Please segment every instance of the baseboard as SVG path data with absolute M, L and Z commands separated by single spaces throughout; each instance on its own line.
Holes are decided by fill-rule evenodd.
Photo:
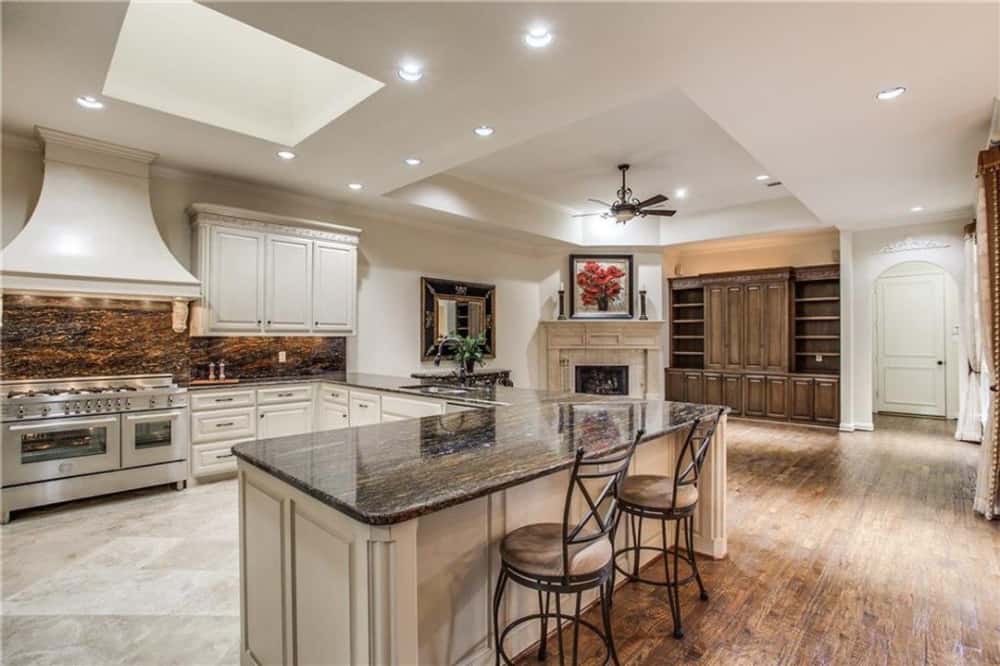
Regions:
M 874 431 L 874 422 L 866 422 L 864 423 L 854 423 L 853 426 L 854 430 L 863 431 Z
M 853 423 L 843 422 L 839 424 L 839 430 L 842 432 L 854 432 L 855 428 Z

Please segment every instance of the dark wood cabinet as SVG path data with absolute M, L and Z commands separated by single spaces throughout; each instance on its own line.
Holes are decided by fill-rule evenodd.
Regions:
M 706 372 L 703 375 L 703 394 L 705 403 L 710 404 L 720 405 L 724 404 L 723 385 L 723 379 L 722 374 Z
M 725 342 L 724 359 L 724 369 L 741 369 L 743 365 L 743 323 L 744 319 L 743 310 L 743 286 L 727 286 L 725 293 L 725 320 L 723 324 L 723 334 Z
M 685 401 L 685 393 L 684 372 L 676 370 L 668 370 L 666 374 L 666 396 L 667 400 L 676 401 Z
M 689 371 L 684 373 L 685 397 L 686 402 L 701 403 L 705 402 L 703 392 L 703 380 L 701 372 L 695 372 Z
M 813 409 L 813 419 L 819 423 L 839 424 L 839 381 L 835 379 L 817 378 L 815 382 Z
M 766 416 L 773 418 L 788 418 L 788 378 L 781 376 L 768 376 L 766 380 Z
M 745 375 L 744 408 L 744 414 L 748 416 L 765 416 L 766 412 L 765 403 L 765 386 L 766 378 L 761 375 Z
M 794 378 L 789 379 L 791 387 L 791 394 L 789 408 L 789 415 L 792 420 L 804 420 L 809 421 L 813 420 L 814 406 L 814 380 L 811 378 Z
M 731 408 L 733 416 L 739 416 L 743 414 L 743 379 L 742 375 L 723 375 L 723 401 L 721 403 Z
M 723 368 L 725 364 L 725 345 L 726 341 L 725 330 L 725 292 L 723 286 L 710 286 L 705 288 L 705 345 L 704 368 L 718 370 Z
M 766 371 L 781 372 L 787 371 L 789 366 L 789 323 L 790 311 L 788 297 L 788 283 L 783 281 L 764 284 L 763 309 L 762 313 L 764 334 L 763 335 L 763 364 Z
M 765 369 L 765 286 L 761 284 L 747 284 L 744 289 L 745 300 L 744 335 L 744 367 L 749 370 L 755 370 L 760 371 Z

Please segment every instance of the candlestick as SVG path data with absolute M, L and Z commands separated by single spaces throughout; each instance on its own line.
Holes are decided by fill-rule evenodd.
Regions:
M 565 286 L 564 282 L 560 282 L 559 290 L 560 292 L 564 292 L 565 288 Z
M 639 292 L 640 308 L 640 313 L 639 320 L 649 320 L 646 311 L 646 291 L 643 287 Z
M 564 303 L 564 297 L 565 291 L 561 288 L 558 293 L 559 295 L 559 311 L 558 320 L 566 320 L 567 318 L 565 314 Z

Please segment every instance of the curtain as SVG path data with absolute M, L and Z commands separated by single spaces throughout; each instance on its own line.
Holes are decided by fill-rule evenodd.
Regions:
M 988 519 L 1000 518 L 1000 438 L 997 431 L 1000 426 L 1000 404 L 996 390 L 997 369 L 1000 365 L 1000 276 L 1000 167 L 1000 147 L 980 152 L 978 173 L 983 194 L 983 209 L 977 221 L 977 247 L 982 343 L 982 358 L 985 374 L 979 381 L 992 384 L 983 432 L 980 464 L 977 471 L 974 509 Z
M 983 420 L 981 383 L 982 355 L 982 343 L 978 281 L 978 263 L 975 224 L 967 226 L 964 241 L 964 253 L 965 275 L 960 330 L 967 377 L 960 395 L 958 421 L 955 435 L 955 439 L 975 442 L 980 442 L 982 438 Z M 985 194 L 980 186 L 977 214 L 985 210 Z

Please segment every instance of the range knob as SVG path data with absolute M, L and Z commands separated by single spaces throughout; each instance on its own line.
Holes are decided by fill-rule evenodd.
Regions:
M 24 409 L 23 405 L 18 407 L 17 417 L 19 418 L 23 418 L 24 416 Z
M 116 409 L 120 409 L 121 407 L 121 400 L 122 399 L 119 398 L 115 399 L 115 405 Z
M 131 399 L 127 397 L 125 407 L 127 409 L 131 409 Z
M 79 412 L 81 408 L 81 406 L 80 401 L 74 401 L 73 406 L 73 411 L 75 412 Z
M 49 407 L 42 407 L 41 409 L 41 413 L 42 417 L 44 417 L 48 415 L 49 411 Z
M 156 407 L 156 402 L 155 397 L 150 397 L 149 402 L 150 409 Z
M 174 396 L 169 396 L 168 395 L 167 400 L 168 405 L 173 405 L 174 400 L 173 397 Z
M 89 411 L 92 409 L 92 405 L 90 400 L 88 400 L 84 402 L 84 411 Z

